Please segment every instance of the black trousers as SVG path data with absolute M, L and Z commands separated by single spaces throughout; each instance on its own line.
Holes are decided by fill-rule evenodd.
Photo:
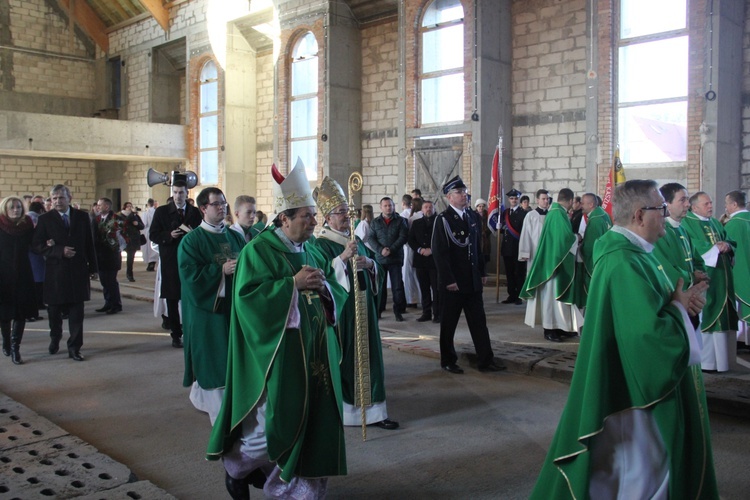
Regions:
M 100 269 L 99 272 L 99 278 L 102 288 L 105 301 L 105 304 L 112 308 L 122 308 L 122 303 L 121 299 L 119 283 L 117 279 L 118 270 Z
M 50 337 L 58 340 L 62 338 L 62 319 L 63 311 L 67 309 L 68 315 L 68 323 L 70 334 L 67 344 L 69 350 L 80 350 L 83 344 L 83 334 L 84 302 L 77 303 L 48 305 L 48 311 L 50 331 Z
M 183 335 L 182 327 L 181 322 L 179 310 L 179 300 L 175 299 L 166 299 L 167 311 L 171 333 L 171 337 L 174 339 L 180 339 Z
M 432 313 L 432 317 L 440 317 L 440 297 L 437 286 L 437 273 L 436 269 L 422 268 L 416 268 L 416 274 L 420 289 L 422 300 L 422 314 Z
M 127 258 L 126 263 L 126 277 L 133 277 L 133 268 L 135 255 L 139 248 L 126 248 L 126 254 Z
M 393 296 L 393 307 L 394 313 L 403 313 L 406 309 L 406 303 L 403 280 L 402 273 L 402 265 L 394 264 L 385 266 L 384 264 L 382 267 L 385 272 L 390 279 L 391 283 L 391 289 Z M 383 312 L 385 310 L 387 302 L 387 284 L 385 281 L 384 283 L 379 312 Z
M 507 256 L 503 256 L 505 266 L 509 299 L 514 300 L 518 299 L 521 292 L 521 288 L 525 282 L 527 267 L 526 262 L 522 262 L 518 261 L 517 257 Z
M 463 310 L 474 345 L 478 360 L 478 367 L 484 367 L 490 365 L 495 357 L 491 347 L 484 308 L 482 292 L 463 293 L 441 290 L 441 303 L 442 310 L 440 326 L 440 344 L 441 366 L 455 364 L 458 360 L 453 343 L 456 327 Z

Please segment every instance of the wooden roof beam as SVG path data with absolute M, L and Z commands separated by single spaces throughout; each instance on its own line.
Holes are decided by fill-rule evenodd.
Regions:
M 166 33 L 169 31 L 169 12 L 163 5 L 162 0 L 140 0 L 140 2 L 150 13 L 156 20 Z
M 61 5 L 65 8 L 69 15 L 87 35 L 91 37 L 94 41 L 104 52 L 108 52 L 109 42 L 108 36 L 105 32 L 106 28 L 105 24 L 85 1 L 81 0 L 74 0 L 74 5 L 71 12 L 71 0 L 59 0 Z

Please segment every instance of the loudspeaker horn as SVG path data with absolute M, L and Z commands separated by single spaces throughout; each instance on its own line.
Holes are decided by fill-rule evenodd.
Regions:
M 169 184 L 170 176 L 167 172 L 163 173 L 155 171 L 153 168 L 150 168 L 147 174 L 147 183 L 150 188 L 158 184 Z

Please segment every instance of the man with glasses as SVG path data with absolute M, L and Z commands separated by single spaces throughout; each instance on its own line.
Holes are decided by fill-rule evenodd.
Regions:
M 159 252 L 161 280 L 160 298 L 166 299 L 173 348 L 182 348 L 182 330 L 179 304 L 181 292 L 177 253 L 179 243 L 186 234 L 201 224 L 201 213 L 197 208 L 187 202 L 188 193 L 187 184 L 187 177 L 183 174 L 174 174 L 171 190 L 173 202 L 157 208 L 149 231 L 151 241 L 159 246 Z
M 190 400 L 197 409 L 208 413 L 212 426 L 221 405 L 226 376 L 230 312 L 232 299 L 232 285 L 237 259 L 246 242 L 241 235 L 225 226 L 224 221 L 227 205 L 223 192 L 214 186 L 202 190 L 195 201 L 204 218 L 201 224 L 183 238 L 178 248 L 179 277 L 181 284 L 181 297 L 183 309 L 184 347 L 185 362 L 183 386 L 191 387 Z
M 725 198 L 726 213 L 729 219 L 724 226 L 728 237 L 737 242 L 738 251 L 735 256 L 733 272 L 737 310 L 740 317 L 740 321 L 738 326 L 737 347 L 742 347 L 746 349 L 750 347 L 750 332 L 748 326 L 750 319 L 750 214 L 746 207 L 746 196 L 744 192 L 736 190 L 728 193 Z
M 700 327 L 703 337 L 702 370 L 723 372 L 730 370 L 736 362 L 736 333 L 738 318 L 734 304 L 734 289 L 731 263 L 737 244 L 727 236 L 724 227 L 713 215 L 713 202 L 706 192 L 698 192 L 689 198 L 690 210 L 685 217 L 682 224 L 690 238 L 696 251 L 700 254 L 705 264 L 710 283 L 706 297 L 706 304 L 702 314 Z
M 699 313 L 705 301 L 702 296 L 708 285 L 702 282 L 686 290 L 679 286 L 675 289 L 652 253 L 655 244 L 665 233 L 663 200 L 653 180 L 631 180 L 617 186 L 614 197 L 614 227 L 599 239 L 595 252 L 595 265 L 587 307 L 587 315 L 566 405 L 531 499 L 565 498 L 719 498 L 713 465 L 707 404 L 700 365 L 699 339 L 687 316 Z
M 525 323 L 532 328 L 541 323 L 544 330 L 544 339 L 553 342 L 562 342 L 564 337 L 576 336 L 583 323 L 583 317 L 575 303 L 575 288 L 574 284 L 578 238 L 573 232 L 568 212 L 573 203 L 574 195 L 573 191 L 564 187 L 558 194 L 557 202 L 552 204 L 544 222 L 537 252 L 522 289 L 521 297 L 528 300 Z
M 337 282 L 349 293 L 336 328 L 342 347 L 341 373 L 343 396 L 343 422 L 345 426 L 358 426 L 362 424 L 361 407 L 355 406 L 356 364 L 356 345 L 355 296 L 354 287 L 359 287 L 360 293 L 365 295 L 369 360 L 370 399 L 373 404 L 365 408 L 366 424 L 389 430 L 398 429 L 399 423 L 389 419 L 387 414 L 382 347 L 377 316 L 379 294 L 383 285 L 383 275 L 372 254 L 358 238 L 355 242 L 350 239 L 351 226 L 349 214 L 349 206 L 342 188 L 335 180 L 325 176 L 320 187 L 314 188 L 313 197 L 325 219 L 325 225 L 313 244 L 327 257 L 336 273 Z M 356 256 L 358 272 L 356 278 L 353 274 L 351 258 Z

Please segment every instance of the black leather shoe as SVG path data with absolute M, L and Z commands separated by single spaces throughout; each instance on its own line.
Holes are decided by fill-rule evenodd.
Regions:
M 154 272 L 155 270 L 155 264 L 154 262 L 150 262 L 147 266 L 146 271 L 150 272 Z
M 563 342 L 563 340 L 557 332 L 553 330 L 546 330 L 544 334 L 544 338 L 549 341 L 554 342 Z
M 172 347 L 177 348 L 183 348 L 183 343 L 181 339 L 178 338 L 174 339 L 173 337 L 172 342 Z
M 514 301 L 516 300 L 509 297 L 499 303 L 506 304 L 510 304 L 516 302 Z
M 516 305 L 523 305 L 524 303 L 524 301 L 523 300 L 519 298 L 520 299 L 516 299 L 514 303 Z
M 579 333 L 575 332 L 570 332 L 562 330 L 559 330 L 558 333 L 561 337 L 577 337 Z
M 128 281 L 131 282 L 135 282 L 135 280 L 133 276 L 127 276 Z
M 110 315 L 115 314 L 123 311 L 122 307 L 114 307 L 105 312 L 107 313 L 105 314 Z
M 101 308 L 95 310 L 95 312 L 107 312 L 113 308 L 109 305 L 106 305 Z
M 417 321 L 418 322 L 424 322 L 429 321 L 432 319 L 431 314 L 424 314 L 418 318 Z
M 464 370 L 460 368 L 457 364 L 449 364 L 451 365 L 442 366 L 443 370 L 447 371 L 454 374 L 463 374 Z
M 505 365 L 498 361 L 492 361 L 489 365 L 483 366 L 479 366 L 478 369 L 481 372 L 497 372 L 506 370 L 507 368 Z
M 435 323 L 439 323 L 441 322 L 441 318 L 436 316 L 437 317 L 433 317 L 432 322 Z
M 81 351 L 76 351 L 71 349 L 70 351 L 69 349 L 69 358 L 71 358 L 76 361 L 84 361 L 84 356 L 79 352 Z
M 249 488 L 245 478 L 239 479 L 232 478 L 227 472 L 225 478 L 225 485 L 228 492 L 233 500 L 249 500 L 250 498 Z
M 399 428 L 399 423 L 386 418 L 386 419 L 383 420 L 379 422 L 373 424 L 373 425 L 386 430 L 394 430 Z
M 49 349 L 49 353 L 52 355 L 56 354 L 59 350 L 59 347 L 60 339 L 56 339 L 52 338 L 50 342 Z
M 262 490 L 265 484 L 267 479 L 265 473 L 259 468 L 249 473 L 244 480 L 247 484 Z
M 399 313 L 395 313 L 395 320 L 398 322 L 403 322 L 404 320 L 403 316 Z

